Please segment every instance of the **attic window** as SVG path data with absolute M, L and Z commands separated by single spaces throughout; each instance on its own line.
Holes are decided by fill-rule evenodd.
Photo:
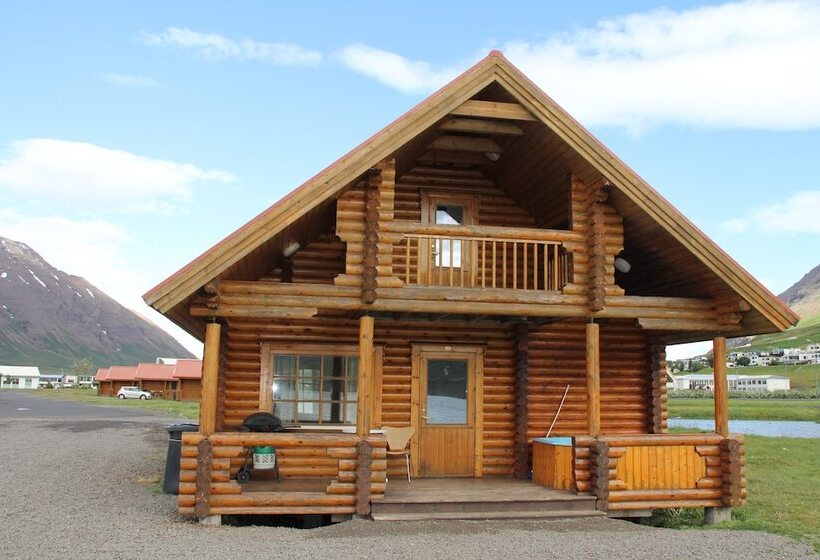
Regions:
M 464 206 L 459 205 L 439 204 L 436 207 L 435 223 L 445 225 L 464 225 L 464 219 L 465 211 Z

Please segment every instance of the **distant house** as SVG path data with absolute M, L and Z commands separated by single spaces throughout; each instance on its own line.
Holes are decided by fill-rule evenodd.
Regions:
M 729 390 L 762 391 L 769 391 L 790 390 L 790 379 L 787 377 L 771 375 L 728 375 L 727 377 Z M 714 380 L 712 374 L 690 374 L 676 377 L 673 383 L 673 389 L 680 390 L 714 390 Z
M 0 365 L 0 388 L 27 389 L 38 389 L 41 374 L 38 367 L 31 366 L 14 366 Z
M 176 361 L 176 366 L 174 372 L 174 376 L 178 381 L 175 399 L 182 401 L 199 401 L 201 389 L 202 360 L 181 359 Z
M 107 380 L 109 371 L 109 368 L 99 368 L 96 373 L 93 379 L 94 384 L 96 384 L 98 392 L 98 395 L 102 395 L 103 387 L 103 382 Z
M 134 378 L 141 389 L 148 391 L 160 398 L 167 399 L 174 399 L 178 382 L 173 376 L 176 366 L 163 364 L 152 363 L 139 363 Z
M 39 380 L 39 388 L 45 388 L 58 386 L 61 382 L 62 378 L 62 374 L 49 374 L 41 373 Z
M 121 387 L 125 386 L 136 385 L 137 383 L 135 379 L 137 367 L 133 366 L 110 366 L 106 379 L 100 383 L 98 394 L 102 396 L 115 396 Z

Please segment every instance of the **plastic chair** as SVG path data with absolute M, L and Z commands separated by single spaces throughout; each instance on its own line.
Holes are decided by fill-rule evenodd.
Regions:
M 410 467 L 410 450 L 408 446 L 410 439 L 415 431 L 415 427 L 399 427 L 383 426 L 382 430 L 387 439 L 388 448 L 387 453 L 388 456 L 392 455 L 397 456 L 402 455 L 405 457 L 408 482 L 411 482 Z

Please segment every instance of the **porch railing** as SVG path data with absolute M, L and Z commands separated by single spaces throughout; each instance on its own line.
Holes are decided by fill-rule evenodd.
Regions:
M 527 230 L 527 237 L 517 237 L 504 228 L 475 227 L 461 228 L 428 226 L 415 231 L 403 232 L 402 239 L 393 250 L 393 272 L 407 285 L 467 288 L 495 288 L 517 290 L 559 291 L 571 280 L 571 254 L 560 239 L 554 239 L 544 230 Z M 479 230 L 475 232 L 464 233 L 463 229 Z M 442 229 L 442 233 L 433 233 L 437 229 Z

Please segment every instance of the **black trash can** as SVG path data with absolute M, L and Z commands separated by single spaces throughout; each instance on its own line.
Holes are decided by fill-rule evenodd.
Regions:
M 183 432 L 196 432 L 199 428 L 198 424 L 185 423 L 187 424 L 174 424 L 166 427 L 169 434 L 169 440 L 166 461 L 163 485 L 163 491 L 167 494 L 178 494 L 180 471 L 181 447 L 181 438 Z

